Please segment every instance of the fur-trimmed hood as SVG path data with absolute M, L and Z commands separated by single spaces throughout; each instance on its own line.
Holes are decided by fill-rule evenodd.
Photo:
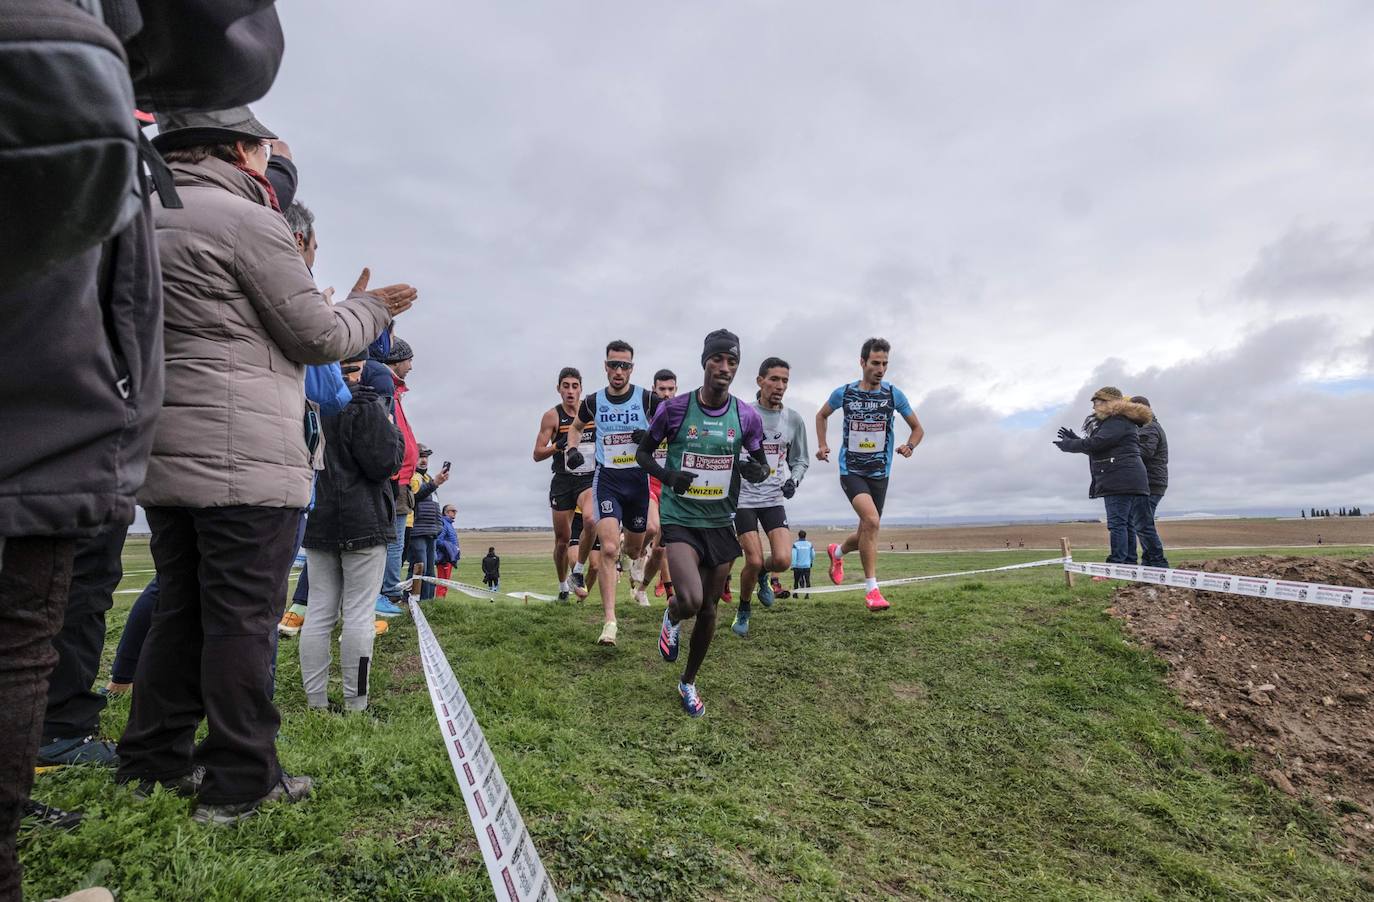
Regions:
M 1104 420 L 1115 415 L 1121 415 L 1132 421 L 1138 426 L 1148 425 L 1153 419 L 1152 409 L 1148 406 L 1125 399 L 1120 399 L 1106 403 L 1099 417 Z

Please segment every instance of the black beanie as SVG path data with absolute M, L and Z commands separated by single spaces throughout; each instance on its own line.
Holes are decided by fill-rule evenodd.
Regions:
M 410 345 L 404 340 L 398 337 L 392 339 L 391 350 L 382 358 L 382 362 L 389 365 L 398 363 L 407 360 L 413 359 L 414 355 Z
M 740 358 L 739 340 L 738 336 L 726 329 L 720 329 L 712 332 L 706 336 L 700 363 L 704 366 L 708 359 L 718 353 L 732 354 L 738 362 Z

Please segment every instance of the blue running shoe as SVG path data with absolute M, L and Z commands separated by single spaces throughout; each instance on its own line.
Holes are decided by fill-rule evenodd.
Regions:
M 769 574 L 765 571 L 761 571 L 758 577 L 757 584 L 757 595 L 760 602 L 766 607 L 770 607 L 774 604 L 775 598 L 774 592 L 769 580 Z
M 659 640 L 659 649 L 663 660 L 670 663 L 677 660 L 679 652 L 680 626 L 671 623 L 668 612 L 665 608 Z
M 750 611 L 746 609 L 741 609 L 737 613 L 732 624 L 731 629 L 737 636 L 744 637 L 748 634 Z
M 695 685 L 679 682 L 679 691 L 684 712 L 694 718 L 701 717 L 704 713 L 705 705 L 698 695 Z
M 394 604 L 389 599 L 379 598 L 375 605 L 375 614 L 380 617 L 387 618 L 398 616 L 403 613 L 401 608 Z

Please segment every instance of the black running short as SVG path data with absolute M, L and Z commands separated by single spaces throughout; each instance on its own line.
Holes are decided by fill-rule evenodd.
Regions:
M 781 505 L 762 508 L 740 508 L 736 510 L 734 522 L 736 533 L 742 535 L 756 532 L 761 524 L 766 533 L 781 528 L 787 528 L 788 524 L 785 508 Z
M 862 494 L 870 495 L 880 517 L 883 512 L 888 485 L 888 477 L 877 478 L 851 474 L 840 476 L 841 486 L 846 496 L 852 503 L 855 497 Z
M 729 563 L 742 556 L 742 551 L 733 527 L 688 527 L 676 524 L 662 524 L 660 542 L 665 546 L 676 543 L 689 545 L 696 551 L 700 564 L 707 567 L 714 567 Z
M 552 478 L 549 494 L 549 500 L 551 509 L 558 512 L 575 510 L 581 494 L 592 487 L 593 475 L 555 474 Z

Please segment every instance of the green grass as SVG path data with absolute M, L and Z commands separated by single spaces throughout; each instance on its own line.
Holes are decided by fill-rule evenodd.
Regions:
M 1111 586 L 1083 581 L 1069 592 L 1059 571 L 1049 568 L 893 589 L 889 615 L 870 616 L 854 593 L 820 596 L 756 610 L 749 640 L 729 634 L 727 610 L 698 683 L 709 710 L 699 722 L 682 716 L 674 693 L 678 667 L 660 662 L 654 645 L 659 611 L 621 602 L 619 649 L 597 647 L 598 608 L 449 597 L 426 612 L 478 716 L 563 898 L 1360 899 L 1374 893 L 1370 872 L 1335 860 L 1336 831 L 1326 817 L 1265 787 L 1247 759 L 1166 690 L 1159 662 L 1131 644 L 1105 613 Z M 314 775 L 318 789 L 307 804 L 277 807 L 234 829 L 204 829 L 188 820 L 188 803 L 163 793 L 141 803 L 99 771 L 71 768 L 38 777 L 36 797 L 89 813 L 76 833 L 30 832 L 21 840 L 26 892 L 39 899 L 94 882 L 113 887 L 123 899 L 490 899 L 489 885 L 430 708 L 410 622 L 399 618 L 378 643 L 370 718 L 306 713 L 293 641 L 283 641 L 278 673 L 282 758 L 289 771 Z M 882 556 L 883 577 L 979 568 L 1044 557 L 1041 551 Z M 503 558 L 503 587 L 548 591 L 550 567 L 543 556 Z M 107 665 L 133 595 L 119 595 L 109 628 Z M 107 709 L 103 729 L 117 737 L 128 710 L 126 701 Z M 146 545 L 130 542 L 128 568 L 149 569 Z M 463 563 L 459 577 L 476 582 L 476 561 Z M 128 576 L 122 588 L 138 588 L 148 576 Z M 1216 554 L 1172 552 L 1178 562 Z M 1325 555 L 1367 553 L 1323 545 Z M 1080 557 L 1101 560 L 1101 549 L 1084 549 Z

